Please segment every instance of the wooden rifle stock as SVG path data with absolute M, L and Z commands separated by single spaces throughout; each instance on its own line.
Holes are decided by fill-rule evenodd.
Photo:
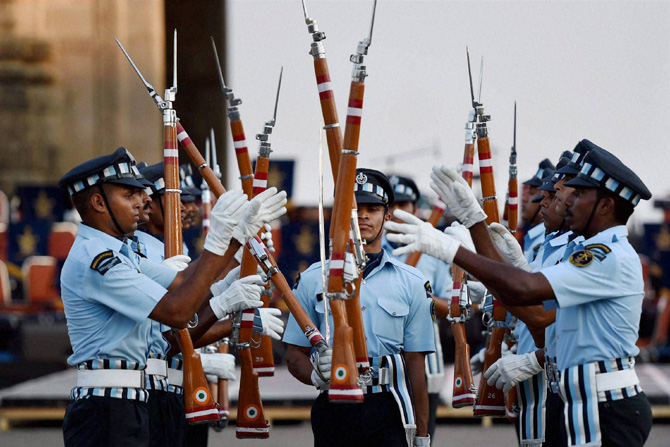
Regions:
M 263 248 L 262 252 L 256 252 L 252 253 L 265 274 L 269 276 L 275 288 L 279 291 L 289 310 L 296 320 L 313 347 L 320 351 L 326 350 L 327 346 L 324 338 L 303 308 L 293 293 L 284 276 L 277 266 L 276 262 L 270 253 L 265 249 L 258 237 L 256 243 Z M 225 193 L 225 189 L 210 167 L 206 163 L 204 159 L 182 126 L 178 122 L 179 140 L 192 161 L 198 168 L 216 198 Z M 237 246 L 236 251 L 240 246 L 238 241 L 233 240 L 230 247 Z M 246 243 L 247 250 L 252 249 L 252 244 Z
M 229 385 L 227 379 L 218 379 L 218 393 L 217 399 L 219 407 L 219 415 L 218 428 L 222 429 L 227 427 L 230 413 Z M 229 354 L 229 338 L 224 338 L 218 343 L 217 352 L 223 354 Z
M 341 130 L 327 62 L 321 40 L 326 36 L 322 33 L 318 33 L 315 20 L 309 19 L 310 23 L 308 27 L 314 38 L 310 52 L 314 58 L 314 67 L 327 142 L 331 167 L 334 181 L 337 182 L 343 143 Z M 355 291 L 353 297 L 345 301 L 345 307 L 347 318 L 346 322 L 353 331 L 353 348 L 357 366 L 360 372 L 366 372 L 369 368 L 369 364 L 362 317 L 360 310 L 360 290 L 362 271 L 359 271 L 359 277 L 354 281 Z M 352 191 L 351 231 L 358 231 L 353 227 L 358 225 L 357 220 L 357 205 Z M 330 226 L 330 239 L 333 239 L 334 225 Z M 354 253 L 353 241 L 351 241 L 350 253 Z M 362 108 L 363 90 L 360 97 Z M 356 136 L 356 148 L 357 146 L 358 136 Z M 336 308 L 335 312 L 340 312 Z
M 435 228 L 438 224 L 441 218 L 444 213 L 446 206 L 442 200 L 438 198 L 434 205 L 428 220 L 429 223 Z M 409 254 L 405 262 L 405 264 L 415 267 L 418 263 L 422 253 L 417 251 Z
M 505 416 L 506 410 L 504 401 L 505 397 L 504 393 L 496 388 L 495 384 L 492 386 L 488 385 L 487 381 L 482 373 L 476 402 L 474 409 L 474 416 Z M 501 355 L 501 347 L 504 339 L 506 328 L 504 325 L 506 310 L 497 300 L 493 300 L 493 325 L 485 353 L 485 361 L 482 371 L 486 371 L 489 367 L 499 359 Z
M 505 401 L 507 418 L 513 422 L 517 420 L 519 415 L 519 410 L 517 390 L 516 385 L 506 393 Z M 505 335 L 504 343 L 506 343 L 507 347 L 511 349 L 515 342 L 511 338 L 511 332 L 510 328 L 506 328 Z
M 184 373 L 184 397 L 187 422 L 191 424 L 206 423 L 218 420 L 218 410 L 209 390 L 208 384 L 203 371 L 199 354 L 195 353 L 188 329 L 181 329 L 176 332 L 183 357 Z M 181 207 L 179 173 L 179 161 L 177 153 L 177 144 L 176 128 L 170 125 L 164 125 L 164 143 L 165 151 L 164 161 L 165 171 L 164 175 L 166 185 L 163 199 L 165 238 L 165 257 L 168 258 L 182 253 L 183 247 L 181 225 Z
M 469 346 L 467 342 L 464 324 L 464 316 L 460 301 L 460 293 L 465 277 L 465 272 L 453 264 L 451 270 L 453 283 L 452 288 L 452 295 L 449 308 L 449 319 L 455 340 L 455 357 L 452 406 L 456 408 L 473 405 L 475 401 L 475 395 L 476 391 L 470 363 Z M 470 187 L 472 186 L 474 167 L 473 163 L 475 147 L 473 129 L 469 121 L 466 125 L 466 137 L 463 156 L 462 175 Z
M 452 291 L 450 315 L 452 322 L 451 326 L 455 342 L 455 353 L 454 376 L 452 406 L 456 408 L 473 405 L 476 397 L 476 390 L 470 364 L 470 349 L 466 337 L 462 311 L 459 301 L 461 286 L 461 282 L 455 282 Z

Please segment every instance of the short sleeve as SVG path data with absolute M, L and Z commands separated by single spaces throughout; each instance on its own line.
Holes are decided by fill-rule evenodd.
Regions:
M 320 320 L 315 309 L 315 304 L 316 296 L 311 296 L 310 290 L 312 289 L 309 277 L 297 282 L 297 286 L 293 290 L 294 294 L 302 308 L 304 309 L 314 324 L 319 328 L 320 324 Z M 298 324 L 294 316 L 291 314 L 285 329 L 283 339 L 284 343 L 305 347 L 312 347 L 304 333 Z
M 431 310 L 433 299 L 426 297 L 426 290 L 420 281 L 412 281 L 410 291 L 410 310 L 405 325 L 404 331 L 403 350 L 410 352 L 435 352 L 436 348 Z
M 112 259 L 113 266 L 102 273 L 89 267 L 85 275 L 84 284 L 90 284 L 91 290 L 86 295 L 88 300 L 98 302 L 139 323 L 145 321 L 156 305 L 167 292 L 160 284 L 122 262 L 115 263 Z
M 151 260 L 151 259 L 140 257 L 139 264 L 141 272 L 166 289 L 171 285 L 178 273 L 177 271 Z
M 594 254 L 583 249 L 572 254 L 569 260 L 560 263 L 554 266 L 543 269 L 539 272 L 546 277 L 552 288 L 559 307 L 563 308 L 609 298 L 616 294 L 613 290 L 616 286 L 616 279 L 620 271 L 615 253 L 610 253 L 604 256 L 598 253 Z

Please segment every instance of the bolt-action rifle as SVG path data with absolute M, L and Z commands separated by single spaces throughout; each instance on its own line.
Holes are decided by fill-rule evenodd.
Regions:
M 261 183 L 267 185 L 267 172 L 257 174 L 265 178 L 255 177 L 249 155 L 243 126 L 238 106 L 242 104 L 242 100 L 235 97 L 233 90 L 225 85 L 216 47 L 213 37 L 211 37 L 211 43 L 220 85 L 222 90 L 228 101 L 227 114 L 230 121 L 230 125 L 243 192 L 250 198 L 267 188 L 257 189 Z M 252 348 L 252 358 L 255 372 L 260 376 L 273 376 L 275 368 L 272 352 L 272 342 L 270 337 L 262 336 L 260 345 Z M 268 288 L 262 299 L 264 303 L 263 307 L 269 307 Z M 256 265 L 251 257 L 247 262 L 251 265 Z M 274 122 L 270 127 L 269 132 L 271 132 Z
M 165 90 L 165 100 L 159 96 L 151 84 L 146 81 L 119 41 L 116 41 L 137 73 L 161 112 L 163 117 L 164 135 L 164 158 L 165 172 L 164 176 L 166 185 L 164 197 L 165 251 L 166 258 L 181 254 L 183 249 L 181 225 L 181 209 L 178 150 L 177 143 L 177 116 L 172 104 L 176 98 L 177 86 L 177 34 L 175 29 L 174 35 L 173 68 L 173 86 Z M 184 395 L 186 418 L 190 424 L 208 423 L 219 419 L 218 410 L 209 390 L 208 384 L 203 371 L 199 355 L 195 352 L 189 332 L 185 328 L 176 332 L 183 357 L 184 367 Z
M 269 427 L 265 419 L 258 384 L 259 375 L 254 369 L 251 348 L 263 343 L 270 344 L 269 338 L 261 341 L 252 339 L 255 309 L 249 309 L 242 312 L 242 319 L 237 342 L 237 348 L 242 368 L 238 406 L 236 434 L 238 438 L 265 438 L 269 436 Z M 265 124 L 263 132 L 255 137 L 260 141 L 259 151 L 251 196 L 261 193 L 267 188 L 267 177 L 271 147 L 269 137 L 276 122 L 277 107 L 281 82 L 281 73 L 280 76 L 273 118 Z M 249 251 L 245 251 L 241 263 L 240 277 L 252 275 L 257 272 L 257 264 Z
M 473 109 L 470 122 L 474 127 L 476 137 L 480 171 L 480 178 L 483 197 L 483 209 L 487 216 L 486 223 L 499 222 L 500 220 L 495 187 L 490 146 L 488 135 L 487 123 L 490 119 L 490 115 L 485 115 L 483 105 L 479 102 L 481 98 L 481 81 L 482 71 L 480 71 L 480 85 L 478 101 L 475 100 L 472 82 L 472 77 L 470 65 L 469 50 L 467 50 L 468 67 L 472 105 Z M 491 331 L 487 344 L 483 369 L 485 372 L 501 355 L 501 347 L 506 329 L 505 323 L 506 311 L 498 300 L 493 299 L 492 318 L 488 319 L 490 331 Z M 486 380 L 482 374 L 474 409 L 474 416 L 502 416 L 506 414 L 505 408 L 504 393 L 493 386 L 489 386 Z
M 332 367 L 329 392 L 329 402 L 363 402 L 363 392 L 358 382 L 357 361 L 364 349 L 367 363 L 367 347 L 365 343 L 364 332 L 354 339 L 354 327 L 362 331 L 363 327 L 359 296 L 356 292 L 360 290 L 360 282 L 355 286 L 359 276 L 354 254 L 355 248 L 351 243 L 352 212 L 356 177 L 356 168 L 364 92 L 364 81 L 367 74 L 363 61 L 371 41 L 375 10 L 374 8 L 369 35 L 358 44 L 356 53 L 349 58 L 354 65 L 350 89 L 347 118 L 337 177 L 332 222 L 332 249 L 329 267 L 327 294 L 332 312 L 334 326 Z M 351 350 L 354 340 L 357 344 Z
M 325 33 L 319 30 L 315 19 L 309 17 L 304 0 L 302 2 L 305 20 L 309 32 L 313 38 L 310 53 L 313 57 L 317 84 L 326 134 L 334 182 L 337 183 L 342 147 L 342 135 L 324 49 L 321 41 L 326 38 Z M 360 237 L 357 214 L 357 205 L 354 197 L 352 197 L 350 244 L 358 271 L 358 275 L 354 279 L 354 296 L 344 304 L 347 317 L 347 323 L 353 331 L 354 356 L 359 372 L 366 373 L 369 368 L 369 362 L 363 324 L 359 306 L 360 298 L 360 285 L 362 278 L 362 273 L 367 260 L 363 248 L 364 241 Z M 330 226 L 330 239 L 332 244 L 334 227 Z M 365 55 L 371 38 L 372 26 L 365 51 Z M 372 21 L 374 24 L 374 9 Z
M 513 143 L 511 148 L 509 160 L 509 176 L 503 223 L 509 230 L 512 234 L 516 233 L 518 222 L 518 192 L 517 169 L 516 132 L 516 124 L 517 106 L 515 100 L 514 109 L 514 120 Z M 509 420 L 514 421 L 518 418 L 518 398 L 516 386 L 508 391 L 506 398 L 506 411 Z M 512 331 L 508 326 L 505 336 L 505 343 L 511 348 L 515 341 Z

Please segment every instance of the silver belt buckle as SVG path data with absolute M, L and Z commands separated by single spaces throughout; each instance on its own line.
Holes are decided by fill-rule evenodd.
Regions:
M 547 379 L 549 386 L 550 390 L 554 393 L 559 393 L 559 388 L 558 384 L 559 380 L 559 372 L 556 364 L 549 362 L 546 366 L 545 370 L 547 375 Z

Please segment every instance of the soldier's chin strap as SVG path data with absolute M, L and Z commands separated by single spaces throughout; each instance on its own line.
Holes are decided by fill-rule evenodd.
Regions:
M 118 222 L 115 217 L 112 209 L 109 203 L 104 190 L 103 185 L 102 183 L 98 183 L 98 187 L 103 198 L 103 200 L 108 210 L 110 216 L 116 228 L 119 232 L 121 235 L 126 236 L 128 233 L 122 230 Z
M 597 198 L 595 203 L 593 207 L 586 225 L 582 233 L 582 236 L 587 237 L 586 234 L 587 235 L 589 228 L 592 222 L 596 211 L 599 204 L 603 197 L 601 190 L 602 189 L 597 189 Z
M 385 211 L 383 217 L 383 221 L 379 231 L 376 236 L 372 240 L 368 241 L 366 241 L 366 244 L 371 244 L 375 242 L 381 235 L 384 228 L 383 222 L 384 224 L 384 219 L 387 213 L 388 213 L 389 207 L 385 205 Z

